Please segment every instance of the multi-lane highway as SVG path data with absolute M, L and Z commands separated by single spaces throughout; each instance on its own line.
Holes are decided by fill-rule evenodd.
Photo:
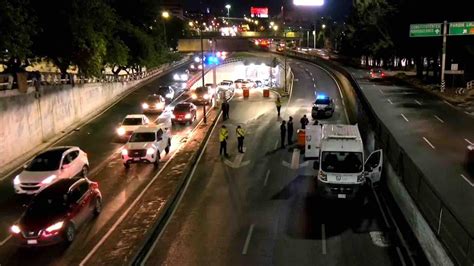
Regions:
M 70 145 L 79 146 L 88 154 L 91 170 L 89 177 L 92 181 L 97 181 L 103 196 L 103 210 L 100 216 L 94 221 L 90 221 L 85 227 L 80 229 L 74 242 L 70 247 L 56 246 L 34 249 L 19 248 L 13 244 L 9 237 L 9 228 L 19 217 L 25 209 L 24 204 L 28 203 L 31 197 L 14 195 L 12 181 L 17 172 L 5 177 L 0 184 L 0 211 L 2 215 L 0 222 L 0 265 L 65 265 L 82 259 L 92 248 L 100 237 L 104 235 L 115 221 L 160 169 L 150 165 L 137 164 L 125 169 L 120 158 L 120 149 L 124 144 L 116 140 L 116 129 L 118 125 L 127 114 L 142 113 L 141 105 L 148 95 L 154 93 L 159 85 L 174 85 L 173 76 L 174 72 L 170 72 L 156 79 L 150 83 L 132 92 L 116 104 L 93 120 L 84 125 L 78 130 L 57 142 L 53 146 Z M 161 159 L 163 166 L 181 142 L 198 122 L 195 122 L 188 126 L 173 126 L 172 134 L 173 134 L 171 154 Z M 178 86 L 176 90 L 176 97 L 170 106 L 185 99 L 189 96 Z M 198 121 L 202 118 L 202 108 L 198 108 Z M 181 72 L 185 70 L 187 65 L 175 70 Z M 149 119 L 153 121 L 158 115 L 150 115 Z
M 230 120 L 220 123 L 217 127 L 224 124 L 230 128 L 230 159 L 219 157 L 218 130 L 214 131 L 201 159 L 197 165 L 188 187 L 170 219 L 146 257 L 145 265 L 393 265 L 410 264 L 410 260 L 402 258 L 400 242 L 394 237 L 389 237 L 388 226 L 375 200 L 369 192 L 366 204 L 360 205 L 347 202 L 322 201 L 316 196 L 314 173 L 311 164 L 293 155 L 294 145 L 280 149 L 279 127 L 281 119 L 287 120 L 290 115 L 294 117 L 296 130 L 299 126 L 299 120 L 304 113 L 310 117 L 310 108 L 314 100 L 314 91 L 327 94 L 336 100 L 336 111 L 333 117 L 319 122 L 326 123 L 346 123 L 347 119 L 336 82 L 325 72 L 316 66 L 302 61 L 289 60 L 295 76 L 294 88 L 288 100 L 284 105 L 282 118 L 277 118 L 274 99 L 252 98 L 246 100 L 236 97 L 231 104 Z M 241 125 L 248 131 L 245 140 L 246 152 L 241 156 L 237 151 L 235 129 L 236 125 Z M 295 162 L 299 169 L 291 169 Z

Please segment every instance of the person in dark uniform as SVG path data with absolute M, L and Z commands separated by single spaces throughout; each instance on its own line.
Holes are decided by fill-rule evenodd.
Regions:
M 244 139 L 245 135 L 245 131 L 239 124 L 236 129 L 237 138 L 238 142 L 238 152 L 243 153 L 244 153 L 243 148 Z
M 301 119 L 300 121 L 301 125 L 301 129 L 305 129 L 306 125 L 310 124 L 309 123 L 309 121 L 307 117 L 306 116 L 305 114 Z
M 287 130 L 286 127 L 286 122 L 284 119 L 281 123 L 280 129 L 281 141 L 281 147 L 282 149 L 285 148 L 285 139 Z
M 223 119 L 224 121 L 228 119 L 229 119 L 229 111 L 230 107 L 228 102 L 229 101 L 225 100 L 224 101 L 222 104 Z
M 287 125 L 288 137 L 288 145 L 291 145 L 292 143 L 292 138 L 294 129 L 293 124 L 293 119 L 290 115 Z

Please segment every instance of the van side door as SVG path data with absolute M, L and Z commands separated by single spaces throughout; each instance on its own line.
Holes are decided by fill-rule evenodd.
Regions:
M 365 162 L 364 167 L 366 177 L 374 186 L 380 181 L 381 177 L 383 162 L 383 150 L 379 149 L 371 153 L 370 155 Z

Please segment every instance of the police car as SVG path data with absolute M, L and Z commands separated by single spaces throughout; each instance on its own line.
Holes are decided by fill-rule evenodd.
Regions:
M 324 116 L 326 117 L 330 117 L 333 115 L 335 108 L 335 104 L 333 99 L 323 94 L 317 94 L 316 96 L 316 100 L 313 105 L 312 110 L 312 118 L 315 119 L 318 117 Z

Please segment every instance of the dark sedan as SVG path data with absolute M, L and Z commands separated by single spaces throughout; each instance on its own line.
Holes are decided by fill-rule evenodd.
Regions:
M 197 114 L 197 110 L 196 106 L 192 103 L 188 102 L 181 102 L 174 107 L 172 117 L 172 122 L 175 123 L 190 123 L 196 120 Z
M 175 93 L 171 86 L 160 86 L 159 88 L 158 86 L 157 94 L 161 96 L 165 99 L 166 102 L 171 102 L 175 95 Z
M 102 197 L 96 182 L 92 182 L 86 178 L 80 178 L 78 179 L 61 179 L 38 193 L 20 219 L 18 223 L 11 226 L 10 230 L 13 238 L 19 245 L 30 246 L 43 246 L 55 244 L 62 242 L 70 243 L 74 240 L 77 230 L 92 216 L 96 216 L 102 211 Z

